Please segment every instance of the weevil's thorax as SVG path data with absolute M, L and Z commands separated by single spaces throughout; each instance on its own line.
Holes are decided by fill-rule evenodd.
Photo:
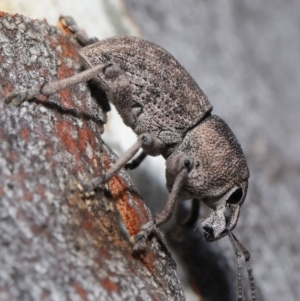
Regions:
M 198 124 L 198 125 L 188 132 L 182 142 L 173 154 L 174 155 L 178 152 L 182 152 L 192 157 L 194 161 L 194 167 L 189 175 L 183 191 L 184 197 L 191 196 L 199 198 L 209 206 L 215 208 L 219 199 L 231 189 L 234 187 L 244 187 L 249 177 L 249 171 L 245 157 L 238 141 L 226 123 L 219 117 L 211 115 Z M 168 186 L 172 185 L 172 179 L 168 179 L 168 174 L 167 179 Z
M 166 149 L 166 156 L 170 154 L 175 146 L 180 143 L 188 130 L 200 122 L 213 108 L 205 95 L 185 69 L 181 66 L 177 60 L 164 49 L 148 41 L 134 37 L 113 37 L 101 41 L 90 46 L 86 47 L 81 50 L 81 55 L 87 67 L 95 66 L 102 63 L 116 63 L 124 70 L 129 80 L 133 95 L 132 112 L 135 123 L 132 128 L 138 135 L 145 132 L 154 133 L 164 144 L 168 145 Z M 106 80 L 104 76 L 99 75 L 99 82 L 104 90 L 108 91 L 110 86 L 110 82 Z

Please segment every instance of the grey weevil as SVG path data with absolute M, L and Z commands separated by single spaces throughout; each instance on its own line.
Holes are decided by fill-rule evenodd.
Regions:
M 76 35 L 83 46 L 79 52 L 86 70 L 72 77 L 56 82 L 48 83 L 40 89 L 34 89 L 20 93 L 14 91 L 5 99 L 6 103 L 12 102 L 18 105 L 24 101 L 40 95 L 50 95 L 77 83 L 92 80 L 105 92 L 109 101 L 114 104 L 126 125 L 132 128 L 138 136 L 138 140 L 116 163 L 103 177 L 95 178 L 84 184 L 85 190 L 90 191 L 108 181 L 125 165 L 130 168 L 136 168 L 146 155 L 155 156 L 162 155 L 166 160 L 166 177 L 167 187 L 170 192 L 165 208 L 150 222 L 145 225 L 135 239 L 135 250 L 144 249 L 149 234 L 171 217 L 176 201 L 193 198 L 200 200 L 214 210 L 208 217 L 201 222 L 206 240 L 214 241 L 228 235 L 236 253 L 238 263 L 242 252 L 248 264 L 250 257 L 248 251 L 243 247 L 231 232 L 238 220 L 240 208 L 244 201 L 247 193 L 249 172 L 246 160 L 240 145 L 227 124 L 219 117 L 211 114 L 212 107 L 204 93 L 189 74 L 172 55 L 158 45 L 137 37 L 114 37 L 91 43 L 79 30 L 71 17 L 62 17 L 66 25 Z M 134 162 L 128 163 L 141 147 L 144 152 Z M 238 289 L 239 300 L 242 300 L 241 275 L 239 272 Z M 251 272 L 249 274 L 251 281 L 252 300 L 256 300 Z

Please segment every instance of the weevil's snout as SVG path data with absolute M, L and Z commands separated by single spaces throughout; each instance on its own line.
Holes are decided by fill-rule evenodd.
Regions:
M 244 200 L 245 196 L 242 189 L 235 187 L 228 192 L 222 199 L 218 201 L 216 206 L 215 206 L 214 210 L 206 219 L 202 220 L 201 224 L 203 228 L 204 232 L 204 236 L 207 241 L 214 241 L 219 239 L 227 235 L 228 230 L 233 230 L 236 225 L 239 216 L 240 208 Z

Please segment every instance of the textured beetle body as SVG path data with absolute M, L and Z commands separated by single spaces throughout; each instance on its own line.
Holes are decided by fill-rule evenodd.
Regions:
M 115 63 L 121 67 L 125 72 L 130 84 L 132 90 L 133 100 L 130 108 L 134 121 L 130 126 L 138 135 L 147 132 L 153 134 L 163 142 L 166 146 L 166 156 L 171 153 L 174 146 L 181 142 L 186 133 L 199 122 L 213 109 L 207 98 L 191 76 L 179 63 L 179 62 L 164 49 L 148 41 L 133 37 L 113 37 L 101 41 L 95 44 L 83 48 L 80 53 L 87 67 L 95 66 L 104 63 Z M 109 91 L 111 84 L 103 74 L 98 76 L 101 78 L 99 82 L 104 90 Z M 122 117 L 123 106 L 119 111 Z
M 138 134 L 149 133 L 159 140 L 161 145 L 157 153 L 150 153 L 150 155 L 157 155 L 162 154 L 166 160 L 166 172 L 167 186 L 170 191 L 176 175 L 172 174 L 172 158 L 182 152 L 194 160 L 194 167 L 187 179 L 179 196 L 180 200 L 195 197 L 201 200 L 215 211 L 202 223 L 206 239 L 215 240 L 227 234 L 227 229 L 232 230 L 235 226 L 238 218 L 240 207 L 244 201 L 247 191 L 249 172 L 243 152 L 237 140 L 225 122 L 220 118 L 210 114 L 212 107 L 204 93 L 185 69 L 178 62 L 175 58 L 162 48 L 148 41 L 133 37 L 112 37 L 83 48 L 80 53 L 87 69 L 104 63 L 116 64 L 122 69 L 126 76 L 123 92 L 125 101 L 118 103 L 112 98 L 108 97 L 115 105 L 125 123 L 129 126 Z M 100 73 L 96 80 L 108 95 L 113 83 L 104 73 Z M 130 89 L 132 96 L 126 104 L 126 89 Z

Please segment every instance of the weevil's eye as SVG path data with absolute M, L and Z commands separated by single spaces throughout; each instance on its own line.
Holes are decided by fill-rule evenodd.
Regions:
M 180 166 L 182 166 L 188 170 L 190 172 L 192 169 L 194 164 L 193 163 L 193 159 L 190 157 L 186 155 L 182 154 L 181 154 L 179 158 L 178 167 L 181 168 Z
M 191 165 L 192 164 L 190 160 L 189 159 L 185 159 L 187 160 L 184 160 L 184 166 L 187 168 L 189 168 Z
M 203 228 L 205 237 L 208 238 L 214 237 L 214 230 L 211 226 L 207 225 L 204 225 Z
M 227 200 L 226 203 L 229 204 L 235 205 L 236 204 L 240 201 L 243 195 L 243 192 L 241 188 L 239 188 L 235 190 L 230 196 Z

